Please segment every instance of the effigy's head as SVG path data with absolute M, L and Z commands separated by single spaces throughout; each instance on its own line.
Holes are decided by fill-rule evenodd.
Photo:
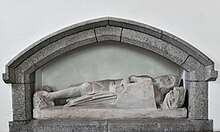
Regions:
M 166 94 L 168 92 L 174 87 L 175 87 L 179 86 L 180 80 L 178 76 L 174 75 L 166 75 L 162 76 L 159 76 L 161 77 L 154 78 L 154 85 L 158 87 L 161 91 L 162 94 Z

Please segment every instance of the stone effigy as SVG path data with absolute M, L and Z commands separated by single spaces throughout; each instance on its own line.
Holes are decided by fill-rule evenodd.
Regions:
M 33 97 L 34 110 L 34 117 L 39 117 L 41 109 L 44 109 L 54 107 L 54 99 L 66 99 L 66 103 L 62 108 L 77 107 L 84 106 L 101 107 L 109 109 L 113 109 L 117 108 L 124 109 L 143 109 L 147 110 L 166 109 L 173 109 L 180 108 L 183 104 L 185 100 L 185 88 L 179 86 L 180 79 L 176 76 L 172 75 L 165 75 L 157 78 L 153 78 L 146 76 L 137 76 L 133 75 L 127 78 L 116 80 L 107 80 L 88 82 L 83 83 L 79 84 L 75 84 L 65 89 L 53 92 L 52 93 L 49 86 L 43 86 L 40 90 L 36 91 Z
M 160 103 L 161 108 L 164 109 L 172 109 L 179 108 L 184 104 L 186 91 L 183 87 L 174 87 L 172 91 L 171 89 L 166 95 L 162 103 L 161 105 Z
M 158 131 L 213 131 L 213 121 L 208 118 L 208 97 L 209 81 L 216 81 L 219 72 L 214 69 L 215 64 L 212 60 L 200 51 L 185 41 L 167 32 L 145 24 L 129 20 L 109 17 L 105 17 L 91 20 L 73 25 L 62 29 L 41 39 L 28 47 L 12 59 L 6 66 L 2 77 L 5 83 L 12 84 L 13 121 L 9 122 L 9 126 L 11 132 L 30 131 L 83 131 Z M 184 106 L 187 111 L 186 116 L 178 115 L 183 108 L 174 108 L 178 105 L 171 105 L 170 109 L 165 109 L 160 103 L 168 104 L 172 104 L 172 97 L 176 98 L 174 94 L 179 95 L 175 91 L 166 93 L 167 90 L 163 90 L 153 85 L 156 103 L 157 105 L 157 110 L 139 109 L 114 109 L 109 104 L 101 108 L 94 104 L 92 105 L 77 105 L 70 107 L 57 106 L 56 100 L 45 101 L 45 96 L 41 96 L 45 90 L 40 90 L 35 93 L 34 100 L 40 102 L 33 104 L 32 99 L 35 86 L 34 84 L 37 80 L 35 76 L 38 70 L 53 60 L 57 60 L 60 56 L 85 46 L 90 46 L 95 43 L 100 44 L 108 41 L 115 41 L 121 44 L 125 44 L 138 47 L 161 56 L 177 65 L 182 69 L 184 78 L 183 84 L 187 92 L 186 104 Z M 48 118 L 72 118 L 70 119 L 48 119 L 44 120 L 38 119 L 34 119 L 36 114 L 31 113 L 34 105 L 34 110 L 39 107 L 41 117 Z M 166 118 L 141 118 L 144 117 L 163 117 L 166 112 Z M 133 119 L 124 118 L 127 115 Z M 108 120 L 109 117 L 114 117 L 110 120 Z M 101 117 L 97 119 L 91 117 Z M 176 117 L 186 117 L 177 119 Z M 84 117 L 82 118 L 74 118 L 76 117 Z M 152 83 L 155 84 L 155 79 Z

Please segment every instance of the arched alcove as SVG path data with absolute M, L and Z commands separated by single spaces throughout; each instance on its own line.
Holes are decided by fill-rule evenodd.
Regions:
M 181 76 L 183 71 L 181 67 L 161 56 L 154 53 L 135 46 L 127 45 L 129 44 L 113 41 L 103 41 L 79 48 L 78 48 L 48 63 L 36 71 L 36 80 L 35 84 L 36 89 L 37 89 L 44 85 L 50 85 L 53 91 L 54 91 L 69 87 L 70 85 L 84 82 L 88 82 L 107 79 L 119 79 L 128 77 L 131 75 L 147 75 L 154 78 L 160 76 L 170 74 L 182 77 Z
M 112 41 L 138 47 L 144 50 L 149 51 L 165 58 L 185 70 L 185 86 L 188 91 L 188 118 L 195 120 L 208 120 L 208 81 L 215 81 L 218 75 L 218 72 L 214 70 L 214 62 L 196 48 L 177 37 L 159 29 L 140 23 L 128 20 L 109 17 L 105 17 L 76 24 L 60 30 L 43 38 L 31 45 L 11 60 L 6 66 L 5 73 L 3 73 L 3 80 L 7 83 L 12 84 L 13 112 L 13 121 L 23 121 L 32 120 L 32 96 L 35 88 L 35 75 L 36 71 L 46 65 L 50 62 L 64 55 L 81 47 L 90 45 L 106 41 Z
M 6 65 L 6 71 L 3 75 L 3 80 L 7 83 L 30 83 L 34 81 L 31 76 L 38 69 L 42 66 L 59 56 L 68 52 L 69 51 L 82 46 L 94 43 L 108 40 L 117 41 L 140 47 L 147 50 L 151 51 L 164 57 L 179 65 L 184 69 L 189 72 L 194 71 L 204 71 L 199 73 L 201 75 L 195 75 L 194 72 L 190 75 L 189 80 L 215 80 L 217 75 L 214 69 L 213 62 L 206 56 L 198 50 L 191 45 L 184 41 L 166 32 L 147 25 L 127 20 L 114 18 L 100 18 L 73 25 L 73 26 L 68 27 L 49 35 L 33 44 L 20 53 L 14 58 Z

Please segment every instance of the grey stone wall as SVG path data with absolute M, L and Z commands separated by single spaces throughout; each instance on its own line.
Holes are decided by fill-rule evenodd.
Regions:
M 42 120 L 38 120 L 14 122 L 10 122 L 10 132 L 122 132 L 120 131 L 127 132 L 135 132 L 158 131 L 167 131 L 172 132 L 195 131 L 193 132 L 202 131 L 207 131 L 205 132 L 213 131 L 213 127 L 212 129 L 213 124 L 212 120 L 190 120 L 182 118 L 177 119 L 159 118 L 148 118 L 146 119 L 115 119 L 109 120 L 87 119 L 64 119 Z

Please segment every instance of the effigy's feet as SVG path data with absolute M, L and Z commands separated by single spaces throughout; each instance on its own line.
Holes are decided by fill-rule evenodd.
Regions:
M 52 100 L 51 101 L 49 97 L 50 93 L 46 91 L 42 91 L 44 90 L 35 92 L 33 99 L 34 110 L 35 109 L 40 109 L 52 107 L 54 106 L 54 102 Z

